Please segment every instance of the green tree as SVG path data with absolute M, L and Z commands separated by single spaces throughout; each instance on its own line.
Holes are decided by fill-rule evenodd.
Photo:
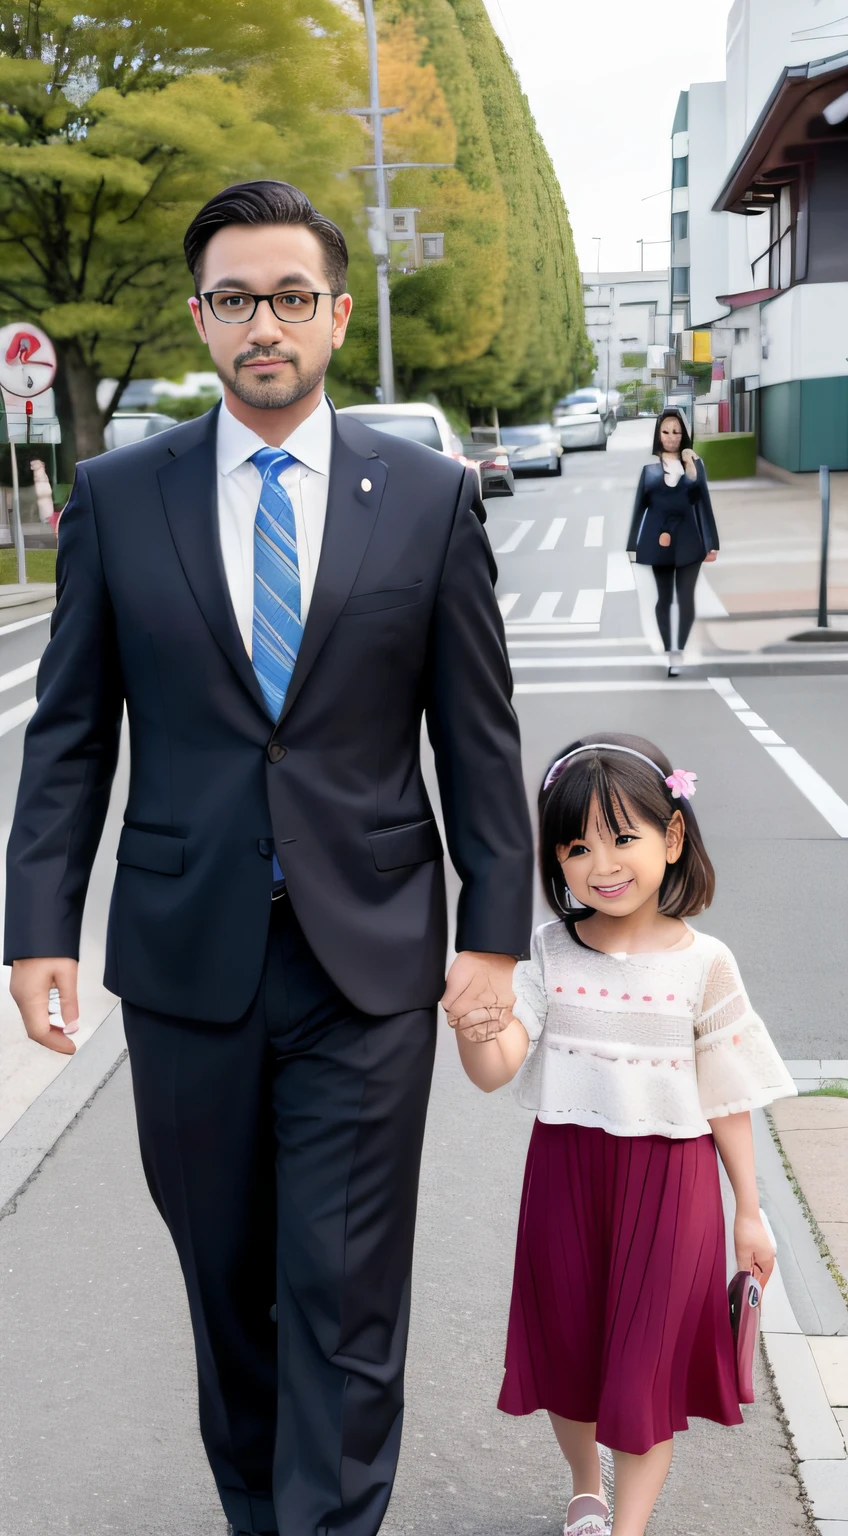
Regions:
M 338 174 L 363 156 L 364 130 L 343 108 L 362 99 L 366 79 L 362 27 L 334 0 L 288 0 L 281 6 L 263 0 L 207 0 L 200 14 L 190 0 L 134 0 L 131 12 L 117 0 L 90 0 L 82 13 L 72 0 L 31 0 L 22 7 L 0 0 L 0 317 L 40 320 L 56 342 L 60 363 L 57 387 L 62 413 L 72 421 L 77 457 L 102 451 L 104 426 L 129 378 L 162 373 L 176 378 L 202 357 L 184 306 L 189 289 L 181 248 L 184 229 L 203 200 L 229 182 L 271 175 L 295 181 L 330 216 L 355 229 L 362 198 L 357 181 Z M 107 377 L 119 381 L 104 411 L 97 408 L 97 383 Z

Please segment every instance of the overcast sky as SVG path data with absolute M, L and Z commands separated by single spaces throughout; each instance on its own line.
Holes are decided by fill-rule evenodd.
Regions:
M 485 0 L 489 13 L 515 65 L 559 177 L 569 211 L 581 267 L 594 271 L 598 255 L 593 236 L 602 236 L 601 264 L 603 271 L 639 268 L 638 238 L 658 241 L 668 236 L 670 196 L 650 197 L 670 186 L 670 133 L 679 92 L 694 82 L 725 78 L 725 31 L 731 0 L 677 0 L 673 5 L 667 0 Z M 667 266 L 668 245 L 645 245 L 645 269 Z

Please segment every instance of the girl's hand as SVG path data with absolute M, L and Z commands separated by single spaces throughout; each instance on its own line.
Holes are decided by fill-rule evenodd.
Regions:
M 684 448 L 681 453 L 681 459 L 685 466 L 696 463 L 696 456 L 691 448 Z
M 737 1214 L 734 1225 L 734 1241 L 738 1270 L 752 1270 L 757 1278 L 764 1287 L 773 1272 L 775 1261 L 775 1253 L 771 1239 L 760 1216 L 746 1216 Z
M 714 563 L 717 559 L 717 551 L 711 550 L 706 554 L 705 559 L 705 563 Z

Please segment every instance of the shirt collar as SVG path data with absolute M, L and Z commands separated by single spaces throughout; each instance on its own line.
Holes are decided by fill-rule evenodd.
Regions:
M 291 433 L 282 446 L 305 468 L 325 476 L 329 475 L 332 440 L 332 412 L 325 394 L 315 410 Z M 216 456 L 218 473 L 227 475 L 251 458 L 257 450 L 269 446 L 254 431 L 236 419 L 222 400 L 218 417 Z

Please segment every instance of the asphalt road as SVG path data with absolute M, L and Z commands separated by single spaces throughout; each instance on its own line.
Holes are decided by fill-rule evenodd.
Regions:
M 635 479 L 645 453 L 621 431 L 610 453 L 571 455 L 562 481 L 529 481 L 512 502 L 489 503 L 491 538 L 498 555 L 512 653 L 515 671 L 529 792 L 534 797 L 545 764 L 564 743 L 588 729 L 634 730 L 658 741 L 679 765 L 699 773 L 696 807 L 719 877 L 718 896 L 703 925 L 732 944 L 755 1001 L 786 1057 L 845 1057 L 844 984 L 838 977 L 848 840 L 833 828 L 840 813 L 820 784 L 848 802 L 846 678 L 786 665 L 783 672 L 705 661 L 679 684 L 667 682 L 643 628 L 645 601 L 625 586 L 620 560 Z M 193 1367 L 181 1281 L 169 1240 L 143 1189 L 133 1128 L 127 1068 L 123 1065 L 62 1140 L 0 1229 L 0 1377 L 3 1399 L 0 1457 L 0 1536 L 106 1536 L 221 1536 L 224 1527 L 195 1427 Z M 425 1532 L 512 1535 L 562 1528 L 568 1480 L 544 1419 L 509 1420 L 496 1412 L 522 1163 L 531 1120 L 507 1095 L 481 1096 L 461 1076 L 447 1029 L 438 1058 L 423 1173 L 410 1356 L 407 1429 L 396 1491 L 384 1529 L 391 1536 Z M 763 1379 L 743 1430 L 723 1431 L 698 1423 L 679 1441 L 673 1473 L 651 1526 L 652 1536 L 748 1536 L 767 1522 L 773 1536 L 808 1531 L 783 1430 Z M 97 991 L 104 915 L 120 806 L 119 793 L 94 878 L 86 930 L 86 976 L 92 1025 L 110 999 Z M 708 679 L 724 677 L 821 779 L 803 779 L 820 803 L 809 800 Z M 39 656 L 46 625 L 0 634 L 0 679 Z M 23 735 L 19 724 L 0 735 L 0 814 L 8 824 Z M 26 701 L 33 686 L 25 680 L 0 695 L 0 711 Z M 19 1102 L 35 1059 L 25 1046 L 18 1061 Z

